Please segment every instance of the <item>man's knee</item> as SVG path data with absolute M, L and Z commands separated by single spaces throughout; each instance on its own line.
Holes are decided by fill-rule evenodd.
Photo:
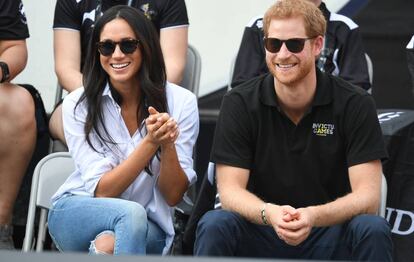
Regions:
M 231 229 L 235 222 L 237 218 L 237 214 L 224 210 L 213 210 L 206 213 L 200 220 L 197 227 L 197 235 L 207 234 L 216 235 L 221 233 L 225 233 L 225 231 L 231 230 Z
M 112 231 L 104 231 L 97 235 L 94 241 L 91 242 L 90 249 L 90 253 L 95 254 L 107 255 L 112 254 L 114 253 L 115 237 L 114 232 Z
M 350 229 L 356 234 L 361 234 L 361 237 L 368 237 L 378 239 L 384 238 L 387 239 L 391 239 L 391 233 L 389 223 L 382 217 L 374 215 L 359 215 L 352 219 L 349 224 Z
M 223 210 L 213 210 L 206 213 L 201 219 L 198 224 L 196 232 L 196 244 L 207 245 L 211 244 L 215 245 L 216 244 L 220 245 L 220 243 L 228 242 L 228 239 L 233 237 L 234 239 L 237 229 L 236 231 L 237 220 L 241 218 L 235 213 Z
M 206 213 L 201 219 L 198 224 L 196 232 L 196 240 L 194 246 L 194 254 L 200 256 L 231 256 L 235 254 L 237 245 L 237 239 L 243 234 L 242 232 L 244 227 L 247 222 L 238 214 L 224 210 L 214 210 Z

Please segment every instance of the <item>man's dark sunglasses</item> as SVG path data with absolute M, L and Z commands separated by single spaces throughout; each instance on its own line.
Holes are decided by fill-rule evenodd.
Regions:
M 289 51 L 293 53 L 297 53 L 301 52 L 304 48 L 304 45 L 306 41 L 307 40 L 314 39 L 312 38 L 295 38 L 284 40 L 279 39 L 275 38 L 264 38 L 264 45 L 266 49 L 267 50 L 272 53 L 275 53 L 279 52 L 284 42 Z
M 133 39 L 124 39 L 119 42 L 111 41 L 113 40 L 108 40 L 102 41 L 97 43 L 97 47 L 100 54 L 104 56 L 109 56 L 113 54 L 116 48 L 116 45 L 119 45 L 121 51 L 125 54 L 131 54 L 137 49 L 139 42 L 139 40 Z

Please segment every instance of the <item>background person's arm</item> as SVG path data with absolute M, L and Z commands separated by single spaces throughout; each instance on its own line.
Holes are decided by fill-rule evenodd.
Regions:
M 172 83 L 178 84 L 179 86 L 183 78 L 183 75 L 185 67 L 188 43 L 188 26 L 179 27 L 165 28 L 160 30 L 160 42 L 165 62 L 167 74 L 167 80 Z
M 9 70 L 10 75 L 9 82 L 21 72 L 25 67 L 27 63 L 27 58 L 28 54 L 27 53 L 26 40 L 4 40 L 0 42 L 0 61 L 7 63 Z M 3 75 L 2 71 L 0 69 L 0 79 L 2 79 Z
M 71 92 L 76 89 L 82 86 L 82 74 L 80 70 L 81 58 L 81 45 L 80 32 L 75 30 L 55 29 L 54 32 L 54 50 L 55 66 L 55 70 L 59 83 L 66 91 Z

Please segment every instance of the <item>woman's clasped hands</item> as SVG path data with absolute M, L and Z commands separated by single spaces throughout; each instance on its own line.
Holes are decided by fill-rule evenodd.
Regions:
M 175 142 L 179 134 L 179 131 L 177 123 L 168 113 L 159 113 L 155 108 L 150 106 L 148 109 L 149 115 L 145 121 L 147 132 L 147 137 L 149 141 L 159 146 L 170 144 Z

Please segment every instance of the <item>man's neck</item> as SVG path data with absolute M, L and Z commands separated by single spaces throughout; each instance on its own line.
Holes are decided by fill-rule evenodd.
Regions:
M 302 81 L 299 83 L 291 85 L 285 85 L 279 82 L 275 78 L 275 90 L 277 95 L 278 103 L 281 109 L 290 119 L 293 123 L 298 124 L 310 107 L 312 103 L 316 90 L 316 74 L 311 77 L 306 81 Z

